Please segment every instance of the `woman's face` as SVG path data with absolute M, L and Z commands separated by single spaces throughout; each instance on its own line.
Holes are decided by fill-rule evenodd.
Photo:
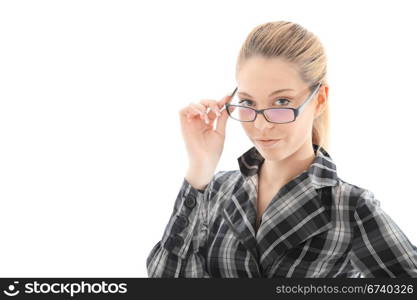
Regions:
M 241 105 L 249 106 L 257 109 L 272 108 L 283 108 L 287 107 L 298 108 L 307 98 L 311 92 L 308 85 L 299 76 L 298 72 L 294 66 L 278 58 L 253 57 L 244 62 L 236 77 L 238 88 L 235 96 Z M 319 108 L 317 100 L 320 91 L 314 95 L 312 100 L 304 108 L 303 112 L 298 116 L 294 122 L 279 124 L 268 122 L 263 115 L 258 114 L 254 122 L 241 122 L 244 130 L 257 149 L 265 159 L 272 160 L 281 160 L 289 156 L 298 150 L 302 145 L 311 145 L 313 120 L 319 113 Z M 279 139 L 278 142 L 271 146 L 266 146 L 261 144 L 257 139 Z M 273 95 L 269 94 L 280 89 L 290 89 Z M 243 102 L 240 100 L 248 100 Z

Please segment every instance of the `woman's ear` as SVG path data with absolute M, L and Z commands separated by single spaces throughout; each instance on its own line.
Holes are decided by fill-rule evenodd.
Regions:
M 324 85 L 320 87 L 318 92 L 317 95 L 317 100 L 316 102 L 314 119 L 318 118 L 327 108 L 328 104 L 327 99 L 328 101 L 328 86 L 326 85 Z

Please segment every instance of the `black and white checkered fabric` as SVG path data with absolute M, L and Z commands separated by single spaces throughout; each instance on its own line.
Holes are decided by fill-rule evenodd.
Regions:
M 184 179 L 174 205 L 173 212 L 160 241 L 151 249 L 146 261 L 148 277 L 228 278 L 259 277 L 271 278 L 276 277 L 417 277 L 417 249 L 382 208 L 372 192 L 344 181 L 337 176 L 336 165 L 325 149 L 313 144 L 316 156 L 309 168 L 295 177 L 280 189 L 264 211 L 259 229 L 255 232 L 258 170 L 264 159 L 254 146 L 238 158 L 239 170 L 217 172 L 204 191 L 195 189 Z

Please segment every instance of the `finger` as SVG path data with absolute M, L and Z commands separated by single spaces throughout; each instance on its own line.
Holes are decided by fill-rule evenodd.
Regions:
M 192 116 L 199 115 L 203 116 L 204 113 L 202 111 L 195 107 L 191 105 L 188 108 L 189 114 L 194 115 Z
M 207 108 L 206 106 L 199 103 L 193 103 L 195 102 L 191 103 L 190 102 L 190 106 L 196 109 L 202 113 L 205 114 L 207 110 L 208 106 Z
M 210 121 L 206 114 L 205 114 L 198 110 L 194 108 L 190 108 L 196 116 L 197 114 L 199 118 L 202 122 L 203 122 L 207 124 L 209 124 Z
M 200 112 L 197 110 L 193 108 L 190 105 L 180 110 L 180 116 L 181 118 L 185 118 L 189 120 L 193 118 L 197 115 L 200 115 Z
M 225 135 L 226 125 L 229 118 L 229 116 L 225 108 L 223 111 L 222 109 L 221 115 L 217 121 L 216 131 L 221 134 L 224 135 Z
M 199 116 L 201 120 L 202 113 L 191 107 L 190 106 L 188 114 L 188 118 L 189 120 L 196 117 L 197 116 L 198 118 Z
M 208 113 L 212 120 L 213 119 L 217 117 L 220 117 L 221 113 L 216 101 L 214 100 L 204 99 L 199 102 L 203 105 L 204 105 L 209 108 Z M 212 112 L 214 113 L 214 115 L 209 113 Z
M 195 103 L 195 106 L 193 107 L 197 106 L 200 110 L 204 112 L 204 115 L 207 120 L 207 123 L 209 123 L 215 119 L 216 117 L 215 112 L 214 114 L 210 108 L 209 100 L 210 101 L 215 101 L 206 99 L 205 100 L 201 100 L 200 103 Z
M 195 109 L 201 113 L 202 117 L 206 123 L 207 125 L 210 121 L 210 120 L 206 112 L 206 108 L 205 106 L 198 103 L 191 103 L 190 106 Z

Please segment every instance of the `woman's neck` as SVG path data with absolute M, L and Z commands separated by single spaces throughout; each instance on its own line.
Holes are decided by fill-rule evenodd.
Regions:
M 278 186 L 281 187 L 287 183 L 301 173 L 309 168 L 311 164 L 315 158 L 315 154 L 311 142 L 302 147 L 292 154 L 283 160 L 273 161 L 265 159 L 263 163 L 259 172 L 259 180 L 263 182 L 264 186 L 267 186 L 273 188 Z

